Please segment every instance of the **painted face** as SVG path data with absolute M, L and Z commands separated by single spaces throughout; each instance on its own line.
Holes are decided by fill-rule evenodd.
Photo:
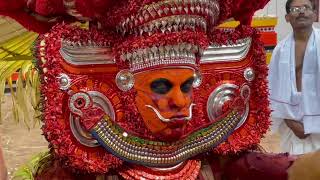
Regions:
M 183 135 L 186 124 L 192 117 L 192 103 L 193 97 L 192 85 L 194 78 L 193 76 L 194 72 L 192 69 L 183 69 L 175 68 L 173 69 L 163 69 L 150 71 L 139 73 L 135 75 L 135 88 L 137 91 L 136 104 L 141 115 L 148 129 L 156 136 L 160 139 L 167 141 L 179 139 Z
M 290 13 L 288 13 L 285 17 L 287 22 L 288 22 L 292 25 L 293 29 L 297 29 L 302 28 L 311 27 L 313 23 L 316 19 L 316 16 L 314 8 L 310 0 L 295 0 L 291 3 L 290 8 Z

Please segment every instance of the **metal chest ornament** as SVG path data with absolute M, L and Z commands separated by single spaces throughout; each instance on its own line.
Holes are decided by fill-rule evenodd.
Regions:
M 233 32 L 226 32 L 213 28 L 225 20 L 238 14 L 240 22 L 245 17 L 250 19 L 252 14 L 245 16 L 231 8 L 233 1 L 204 0 L 184 1 L 170 0 L 168 1 L 142 1 L 136 4 L 132 1 L 116 4 L 104 14 L 107 19 L 91 16 L 86 18 L 100 22 L 86 29 L 65 23 L 55 25 L 51 31 L 40 36 L 36 44 L 37 66 L 41 73 L 41 88 L 44 125 L 42 129 L 53 150 L 54 156 L 63 161 L 65 165 L 79 171 L 103 174 L 115 169 L 124 179 L 152 179 L 160 172 L 157 176 L 163 179 L 173 179 L 196 178 L 201 168 L 201 153 L 230 154 L 246 150 L 258 144 L 269 125 L 268 117 L 270 112 L 267 107 L 266 68 L 263 48 L 254 30 L 243 24 Z M 86 17 L 78 12 L 72 11 L 72 0 L 64 3 L 74 17 Z M 263 6 L 266 2 L 252 3 L 252 12 Z

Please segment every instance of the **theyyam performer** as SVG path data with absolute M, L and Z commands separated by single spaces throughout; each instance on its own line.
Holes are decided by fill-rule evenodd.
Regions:
M 32 168 L 25 168 L 19 175 L 23 178 L 32 177 L 36 179 L 200 179 L 208 180 L 215 179 L 287 179 L 287 172 L 295 158 L 285 154 L 265 154 L 259 151 L 258 144 L 268 129 L 270 111 L 268 105 L 267 68 L 263 46 L 255 29 L 250 27 L 250 22 L 255 11 L 264 7 L 268 0 L 99 0 L 92 1 L 78 0 L 18 0 L 12 1 L 0 0 L 0 14 L 11 17 L 28 29 L 39 33 L 33 49 L 35 59 L 28 72 L 34 77 L 39 74 L 40 83 L 33 86 L 36 93 L 36 110 L 40 112 L 43 133 L 49 144 L 49 152 L 38 156 Z M 232 18 L 241 22 L 234 31 L 223 31 L 216 28 L 221 23 Z

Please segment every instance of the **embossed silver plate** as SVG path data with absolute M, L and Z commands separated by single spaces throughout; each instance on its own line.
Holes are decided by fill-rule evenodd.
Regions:
M 229 62 L 240 61 L 247 56 L 251 46 L 251 43 L 252 39 L 250 38 L 247 38 L 239 40 L 235 43 L 231 43 L 227 45 L 210 45 L 208 49 L 204 51 L 203 55 L 201 58 L 201 63 L 206 63 L 225 62 Z
M 94 42 L 82 43 L 74 42 L 70 42 L 62 40 L 61 45 L 60 51 L 59 51 L 61 55 L 67 63 L 74 65 L 88 65 L 109 64 L 115 64 L 115 60 L 113 56 L 112 55 L 112 48 L 105 44 L 95 44 Z
M 97 140 L 93 138 L 91 134 L 84 129 L 81 124 L 80 121 L 79 117 L 74 117 L 71 113 L 70 115 L 70 127 L 73 134 L 76 139 L 83 145 L 89 147 L 95 147 L 100 146 L 100 145 Z M 94 106 L 102 108 L 107 115 L 114 120 L 115 118 L 115 114 L 114 110 L 110 101 L 106 96 L 99 92 L 95 91 L 90 91 L 86 93 L 88 93 L 92 99 L 93 103 L 93 107 Z

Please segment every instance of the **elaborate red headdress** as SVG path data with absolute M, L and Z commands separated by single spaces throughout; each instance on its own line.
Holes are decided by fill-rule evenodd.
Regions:
M 0 1 L 0 13 L 12 17 L 29 29 L 42 33 L 36 43 L 35 53 L 38 68 L 41 73 L 41 85 L 43 116 L 43 132 L 50 145 L 55 156 L 63 161 L 66 165 L 79 170 L 97 173 L 105 173 L 112 169 L 123 168 L 123 162 L 156 167 L 164 167 L 173 166 L 205 152 L 220 153 L 234 153 L 251 148 L 258 144 L 269 125 L 269 113 L 267 96 L 266 77 L 267 70 L 263 48 L 254 29 L 248 27 L 254 12 L 264 6 L 269 0 L 252 1 L 246 0 L 125 0 L 112 1 L 100 0 L 91 1 L 77 0 L 27 0 L 17 0 L 15 3 Z M 160 139 L 148 128 L 135 99 L 140 94 L 135 87 L 135 77 L 139 74 L 168 68 L 173 69 L 185 68 L 194 71 L 192 103 L 188 106 L 190 115 L 182 136 L 173 142 Z M 233 18 L 242 22 L 234 32 L 225 32 L 215 27 L 229 18 Z M 91 22 L 88 28 L 81 28 L 71 24 L 76 20 Z M 125 171 L 123 177 L 130 176 L 130 171 Z

